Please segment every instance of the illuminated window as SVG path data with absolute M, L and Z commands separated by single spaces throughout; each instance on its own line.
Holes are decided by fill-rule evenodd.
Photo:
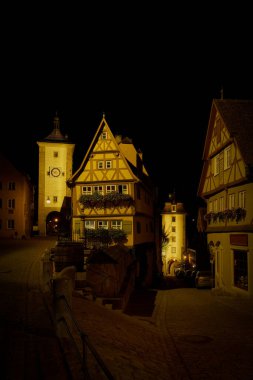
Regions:
M 228 169 L 229 167 L 230 169 L 231 163 L 231 145 L 225 149 L 224 152 L 224 170 Z
M 106 188 L 106 193 L 116 192 L 116 185 L 107 185 Z
M 95 221 L 87 220 L 85 220 L 85 228 L 88 229 L 95 229 Z
M 228 199 L 229 205 L 229 209 L 231 209 L 235 207 L 235 194 L 229 194 Z
M 103 186 L 95 186 L 93 187 L 94 191 L 95 192 L 96 192 L 100 194 L 103 194 Z
M 82 189 L 82 194 L 91 195 L 92 193 L 92 187 L 90 186 L 83 186 Z
M 219 211 L 224 211 L 224 197 L 220 197 L 219 200 Z
M 214 157 L 213 160 L 213 172 L 215 176 L 219 174 L 219 155 L 218 155 Z
M 101 229 L 108 229 L 108 221 L 98 221 L 98 228 Z
M 118 220 L 114 220 L 112 221 L 111 222 L 111 228 L 114 229 L 122 229 L 122 221 Z
M 245 208 L 245 196 L 246 192 L 245 191 L 241 191 L 240 193 L 239 191 L 238 198 L 238 206 L 242 208 Z
M 128 185 L 119 185 L 118 188 L 118 192 L 124 194 L 128 194 Z

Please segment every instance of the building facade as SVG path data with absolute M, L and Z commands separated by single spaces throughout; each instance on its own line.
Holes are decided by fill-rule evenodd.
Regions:
M 24 173 L 16 168 L 9 159 L 0 153 L 0 229 L 0 238 L 12 238 L 19 239 L 30 238 L 32 233 L 34 210 L 34 188 L 29 177 Z
M 60 121 L 58 116 L 56 115 L 53 120 L 53 131 L 45 138 L 37 142 L 39 148 L 38 181 L 38 228 L 40 236 L 45 236 L 49 234 L 58 234 L 62 221 L 61 211 L 64 204 L 66 204 L 67 200 L 71 193 L 69 188 L 67 185 L 67 179 L 71 177 L 72 173 L 73 159 L 73 154 L 75 145 L 69 142 L 67 136 L 63 136 L 60 130 Z
M 205 225 L 210 256 L 210 261 L 215 280 L 215 290 L 253 298 L 253 101 L 239 100 L 214 99 L 212 103 L 205 143 L 203 155 L 203 168 L 199 184 L 198 195 L 206 201 L 207 212 L 201 225 Z
M 112 239 L 112 243 L 117 241 L 121 237 L 125 246 L 131 249 L 139 264 L 137 277 L 141 283 L 151 283 L 156 257 L 154 214 L 154 208 L 155 192 L 144 164 L 141 152 L 137 151 L 130 138 L 119 136 L 114 136 L 106 120 L 104 114 L 88 150 L 79 168 L 68 181 L 68 185 L 71 191 L 72 207 L 72 240 L 83 241 L 91 248 L 100 246 L 101 242 Z M 97 234 L 97 242 L 95 237 Z
M 174 270 L 176 265 L 182 262 L 186 259 L 184 256 L 186 252 L 186 213 L 184 209 L 183 204 L 175 201 L 173 199 L 169 202 L 165 202 L 165 204 L 161 214 L 162 222 L 162 252 L 163 270 L 163 274 L 165 275 L 174 276 Z

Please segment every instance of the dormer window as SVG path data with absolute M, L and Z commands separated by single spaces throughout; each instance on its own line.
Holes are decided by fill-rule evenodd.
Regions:
M 107 138 L 107 132 L 102 132 L 101 137 L 102 140 L 106 140 Z
M 171 211 L 174 212 L 176 212 L 176 205 L 172 205 L 171 207 Z

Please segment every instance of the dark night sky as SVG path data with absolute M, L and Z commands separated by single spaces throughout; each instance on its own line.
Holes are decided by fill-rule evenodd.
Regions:
M 115 2 L 94 2 L 88 7 L 46 5 L 11 9 L 2 14 L 4 23 L 1 35 L 1 129 L 2 133 L 1 148 L 15 158 L 20 154 L 18 163 L 36 181 L 38 151 L 36 141 L 45 137 L 51 132 L 53 118 L 57 110 L 61 120 L 61 129 L 76 145 L 74 160 L 74 170 L 79 166 L 104 113 L 112 132 L 127 135 L 132 138 L 135 146 L 143 151 L 145 165 L 158 188 L 161 199 L 166 200 L 169 192 L 176 190 L 177 199 L 184 202 L 189 211 L 195 207 L 197 200 L 197 190 L 202 167 L 202 155 L 212 99 L 220 97 L 220 89 L 224 87 L 224 98 L 253 99 L 252 31 L 251 10 L 236 5 L 221 9 L 212 4 L 212 9 L 206 2 L 204 10 L 198 6 L 178 4 L 178 10 L 165 2 L 145 3 L 141 6 L 131 1 L 124 4 Z M 17 145 L 22 141 L 22 148 Z

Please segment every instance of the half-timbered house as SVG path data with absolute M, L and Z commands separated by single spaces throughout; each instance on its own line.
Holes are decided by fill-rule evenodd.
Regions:
M 214 99 L 211 108 L 203 155 L 203 167 L 198 190 L 198 195 L 206 201 L 207 211 L 205 218 L 207 241 L 210 253 L 210 260 L 215 280 L 215 290 L 245 296 L 253 296 L 253 100 L 238 100 Z
M 103 114 L 101 122 L 88 149 L 80 166 L 67 182 L 71 189 L 72 209 L 72 241 L 84 241 L 87 248 L 97 248 L 102 249 L 107 245 L 114 245 L 118 243 L 122 243 L 131 250 L 138 263 L 137 278 L 141 283 L 151 284 L 154 268 L 156 264 L 155 232 L 154 217 L 154 200 L 155 192 L 142 158 L 142 153 L 136 149 L 131 139 L 113 134 Z

